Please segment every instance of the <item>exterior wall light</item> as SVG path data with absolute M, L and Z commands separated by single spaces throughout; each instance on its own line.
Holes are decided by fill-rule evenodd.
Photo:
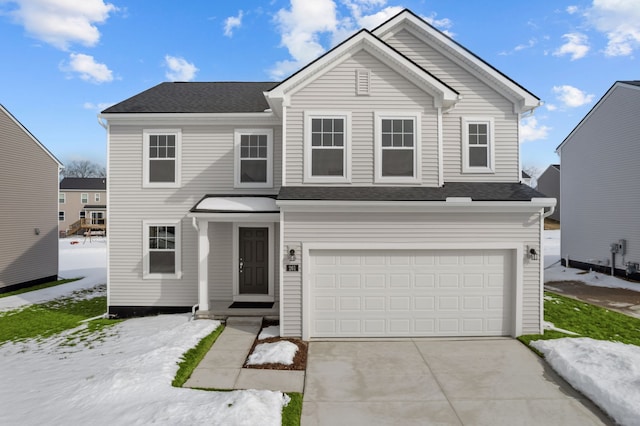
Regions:
M 537 250 L 534 248 L 532 247 L 528 249 L 528 251 L 527 256 L 528 254 L 529 259 L 534 260 L 538 260 L 539 255 L 538 254 Z
M 295 249 L 290 249 L 288 253 L 288 257 L 290 262 L 292 262 L 296 261 Z

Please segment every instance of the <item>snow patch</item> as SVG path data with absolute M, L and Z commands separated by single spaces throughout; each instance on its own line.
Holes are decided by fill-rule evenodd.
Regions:
M 258 336 L 258 340 L 264 340 L 270 338 L 279 337 L 280 335 L 280 329 L 279 325 L 274 325 L 263 328 Z
M 260 344 L 255 347 L 253 352 L 249 357 L 247 361 L 247 365 L 255 365 L 268 364 L 272 363 L 277 364 L 291 365 L 298 350 L 298 346 L 292 342 L 286 341 L 279 341 L 281 342 L 267 343 Z
M 640 347 L 622 343 L 596 340 L 589 338 L 564 338 L 560 339 L 532 341 L 531 345 L 545 355 L 545 359 L 553 368 L 557 372 L 575 388 L 584 394 L 611 416 L 618 423 L 624 425 L 637 425 L 640 418 Z
M 551 322 L 547 321 L 543 321 L 543 328 L 546 330 L 556 331 L 561 332 L 566 334 L 578 336 L 579 334 L 574 332 L 557 327 Z

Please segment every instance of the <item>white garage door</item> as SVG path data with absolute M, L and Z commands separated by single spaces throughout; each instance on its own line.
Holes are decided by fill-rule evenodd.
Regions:
M 390 337 L 413 336 L 498 336 L 512 334 L 512 260 L 509 250 L 365 250 L 311 250 L 310 254 L 309 337 Z

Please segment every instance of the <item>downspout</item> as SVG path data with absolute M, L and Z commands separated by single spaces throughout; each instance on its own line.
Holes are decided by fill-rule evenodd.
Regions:
M 195 318 L 196 312 L 199 308 L 199 303 L 197 303 L 191 307 L 191 319 L 194 320 Z M 196 231 L 197 234 L 199 234 L 199 228 L 196 217 L 192 217 L 192 225 Z
M 443 168 L 443 144 L 442 111 L 442 107 L 437 107 L 437 144 L 438 166 L 438 186 L 441 187 L 444 185 Z

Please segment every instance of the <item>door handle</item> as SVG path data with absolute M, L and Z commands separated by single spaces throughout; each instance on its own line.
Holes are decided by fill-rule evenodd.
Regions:
M 240 258 L 239 265 L 239 272 L 242 273 L 243 271 L 244 263 L 242 258 Z

